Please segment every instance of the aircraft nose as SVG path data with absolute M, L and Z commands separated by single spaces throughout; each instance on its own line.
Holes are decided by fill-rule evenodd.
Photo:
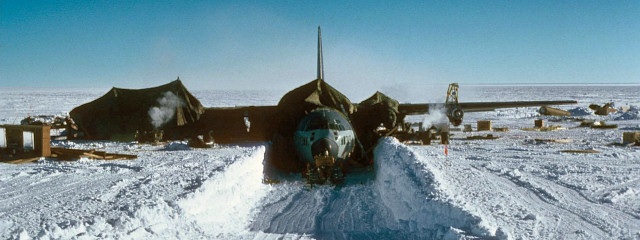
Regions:
M 337 157 L 338 153 L 338 147 L 337 143 L 336 143 L 330 139 L 326 138 L 322 138 L 312 144 L 311 149 L 312 154 L 313 156 L 324 155 L 326 151 L 327 152 L 328 152 L 330 156 Z

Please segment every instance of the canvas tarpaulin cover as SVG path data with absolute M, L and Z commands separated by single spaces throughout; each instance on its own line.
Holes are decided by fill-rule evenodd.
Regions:
M 369 106 L 382 105 L 394 110 L 397 114 L 398 110 L 399 103 L 397 100 L 393 99 L 378 91 L 375 93 L 370 97 L 358 104 L 359 108 L 361 106 Z
M 199 101 L 185 87 L 179 79 L 167 84 L 151 88 L 141 89 L 133 89 L 113 88 L 103 96 L 93 101 L 74 108 L 69 114 L 88 139 L 109 139 L 116 135 L 131 135 L 138 131 L 149 131 L 155 129 L 161 129 L 165 131 L 165 137 L 177 136 L 179 129 L 183 129 L 197 122 L 204 112 L 204 108 Z
M 347 97 L 321 79 L 316 79 L 289 92 L 282 97 L 277 106 L 277 110 L 279 118 L 279 133 L 292 135 L 298 123 L 307 112 L 319 107 L 326 107 L 335 109 L 343 113 L 347 117 L 356 111 L 355 107 Z
M 374 133 L 381 124 L 390 130 L 396 126 L 399 102 L 391 98 L 380 92 L 376 92 L 370 97 L 357 105 L 358 110 L 352 117 L 352 123 L 363 146 L 367 150 L 373 147 L 377 141 L 379 136 Z
M 355 107 L 347 97 L 325 82 L 321 79 L 316 79 L 289 92 L 282 97 L 276 108 L 276 117 L 273 125 L 275 129 L 272 140 L 273 142 L 273 155 L 270 159 L 271 164 L 280 169 L 288 171 L 298 171 L 304 168 L 302 161 L 296 161 L 294 147 L 295 149 L 293 137 L 295 130 L 299 122 L 306 114 L 314 109 L 322 107 L 332 108 L 343 113 L 347 117 L 356 111 Z
M 357 115 L 361 115 L 359 118 L 363 120 L 376 120 L 378 125 L 382 123 L 388 128 L 392 128 L 395 126 L 397 115 L 399 112 L 398 108 L 400 103 L 396 100 L 380 92 L 375 92 L 372 96 L 358 104 L 358 111 Z

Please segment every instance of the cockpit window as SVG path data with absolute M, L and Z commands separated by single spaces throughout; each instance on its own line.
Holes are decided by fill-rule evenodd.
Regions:
M 329 123 L 329 129 L 334 130 L 345 130 L 343 125 L 339 123 L 341 122 L 339 120 L 334 119 L 332 123 Z
M 333 110 L 325 109 L 319 109 L 311 112 L 305 116 L 298 126 L 298 131 L 310 131 L 318 129 L 326 129 L 339 131 L 350 130 L 352 129 L 348 121 L 338 112 Z
M 317 129 L 326 129 L 328 128 L 326 120 L 321 118 L 311 118 L 307 126 L 306 131 L 316 130 Z
M 341 125 L 339 120 L 333 120 L 327 121 L 327 119 L 318 117 L 316 118 L 311 118 L 307 126 L 306 131 L 309 131 L 319 129 L 341 130 L 345 130 L 345 128 L 342 124 Z

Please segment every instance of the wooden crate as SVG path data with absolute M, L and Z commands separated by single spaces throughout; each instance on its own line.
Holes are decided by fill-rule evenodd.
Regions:
M 640 132 L 624 132 L 623 135 L 623 143 L 633 143 L 639 141 L 640 141 Z
M 507 127 L 503 127 L 499 128 L 493 128 L 493 131 L 500 132 L 508 132 L 509 130 L 509 128 Z
M 492 124 L 491 120 L 480 120 L 478 121 L 477 122 L 477 131 L 491 131 L 492 129 Z

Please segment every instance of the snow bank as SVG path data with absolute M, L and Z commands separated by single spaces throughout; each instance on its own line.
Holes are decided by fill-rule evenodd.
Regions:
M 383 202 L 392 212 L 396 221 L 403 225 L 407 226 L 405 230 L 429 233 L 426 237 L 437 238 L 456 236 L 472 235 L 482 237 L 489 237 L 495 231 L 495 227 L 487 226 L 485 221 L 480 217 L 472 214 L 457 204 L 443 189 L 448 186 L 443 181 L 442 173 L 426 164 L 429 160 L 422 159 L 406 146 L 400 143 L 394 138 L 383 138 L 375 149 L 376 187 L 380 194 Z
M 91 239 L 96 238 L 119 239 L 176 239 L 193 238 L 200 235 L 198 230 L 195 225 L 190 224 L 190 220 L 183 217 L 180 209 L 176 208 L 173 202 L 157 198 L 154 204 L 147 206 L 122 206 L 130 212 L 115 219 L 106 219 L 101 216 L 96 216 L 92 219 L 82 222 L 74 221 L 70 221 L 44 227 L 38 234 L 36 238 L 43 239 Z
M 186 150 L 190 150 L 191 148 L 189 147 L 187 142 L 177 141 L 179 142 L 171 142 L 167 144 L 163 147 L 163 150 L 168 151 L 177 151 Z
M 571 114 L 571 116 L 589 116 L 594 115 L 592 110 L 586 107 L 578 107 L 568 110 Z
M 264 145 L 248 151 L 245 156 L 241 156 L 226 167 L 225 171 L 219 171 L 211 172 L 212 176 L 200 185 L 196 184 L 197 189 L 176 200 L 170 200 L 164 199 L 160 196 L 155 196 L 148 201 L 141 202 L 131 201 L 119 206 L 117 211 L 123 212 L 116 217 L 109 216 L 109 211 L 94 215 L 84 220 L 65 220 L 55 223 L 44 223 L 37 234 L 30 236 L 28 232 L 16 225 L 13 221 L 0 220 L 0 235 L 12 239 L 29 239 L 33 237 L 37 239 L 156 239 L 193 239 L 212 238 L 238 238 L 248 233 L 248 227 L 255 212 L 255 208 L 259 203 L 261 198 L 268 193 L 270 186 L 262 184 L 262 162 L 265 150 Z M 150 188 L 152 184 L 136 186 L 142 188 Z M 100 199 L 94 199 L 98 201 L 109 201 Z
M 189 228 L 188 221 L 180 217 L 179 211 L 160 199 L 158 199 L 155 205 L 139 207 L 134 211 L 130 211 L 128 215 L 123 215 L 118 218 L 108 220 L 101 216 L 96 216 L 85 221 L 65 220 L 56 224 L 45 224 L 39 232 L 34 236 L 29 236 L 24 229 L 18 228 L 11 233 L 3 233 L 2 235 L 11 239 L 57 239 L 159 239 L 186 238 L 199 236 L 193 227 Z M 135 206 L 121 206 L 126 209 L 135 209 Z M 5 226 L 12 226 L 12 223 L 4 222 Z
M 218 238 L 226 238 L 246 232 L 250 223 L 256 213 L 256 208 L 260 203 L 261 200 L 271 189 L 270 185 L 262 184 L 263 172 L 263 167 L 262 163 L 264 158 L 265 147 L 259 147 L 261 148 L 249 157 L 232 165 L 228 169 L 218 176 L 206 182 L 195 193 L 180 201 L 179 205 L 185 212 L 188 217 L 195 220 L 195 223 L 208 235 Z
M 614 118 L 614 120 L 640 120 L 640 110 L 638 107 L 634 106 L 630 106 L 630 109 L 626 112 L 622 113 L 621 115 Z

